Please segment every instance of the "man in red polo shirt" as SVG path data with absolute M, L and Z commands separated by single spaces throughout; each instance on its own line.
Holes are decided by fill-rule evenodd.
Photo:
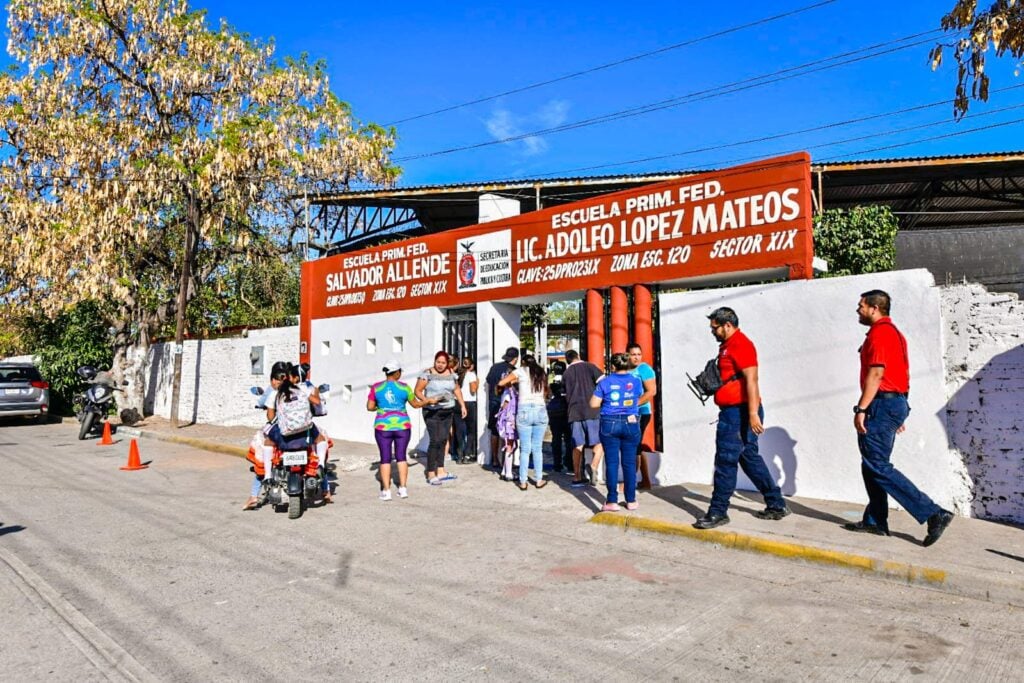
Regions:
M 888 495 L 892 497 L 920 523 L 927 523 L 927 534 L 923 544 L 929 546 L 937 541 L 954 517 L 952 512 L 942 509 L 891 464 L 890 460 L 896 435 L 904 430 L 904 424 L 909 414 L 909 359 L 906 340 L 889 317 L 891 299 L 885 291 L 872 290 L 861 294 L 857 310 L 860 323 L 870 328 L 860 349 L 860 398 L 853 408 L 855 428 L 858 434 L 858 444 L 862 459 L 862 473 L 869 500 L 861 522 L 843 525 L 847 530 L 888 536 Z
M 754 514 L 761 519 L 779 520 L 791 513 L 782 497 L 780 489 L 769 472 L 758 450 L 758 437 L 764 430 L 763 425 L 764 413 L 759 391 L 757 354 L 754 344 L 739 328 L 738 316 L 731 308 L 723 307 L 717 309 L 708 316 L 712 334 L 720 343 L 718 366 L 724 384 L 715 394 L 714 399 L 720 410 L 716 434 L 716 448 L 713 491 L 709 511 L 692 526 L 701 529 L 710 529 L 730 522 L 727 512 L 730 499 L 735 490 L 738 466 L 762 494 L 767 505 L 766 509 Z

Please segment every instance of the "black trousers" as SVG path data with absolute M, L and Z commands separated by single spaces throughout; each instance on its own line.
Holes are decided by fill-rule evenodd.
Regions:
M 455 426 L 455 442 L 451 451 L 452 459 L 466 459 L 475 460 L 477 450 L 477 410 L 475 402 L 466 402 L 467 416 L 462 419 L 461 411 L 453 410 L 453 418 Z
M 448 408 L 439 409 L 424 409 L 423 413 L 429 439 L 426 471 L 435 472 L 444 465 L 444 455 L 445 445 L 448 440 L 451 431 L 453 410 Z
M 552 435 L 551 448 L 553 466 L 557 469 L 573 469 L 573 446 L 571 430 L 567 415 L 553 416 L 549 414 L 549 426 Z

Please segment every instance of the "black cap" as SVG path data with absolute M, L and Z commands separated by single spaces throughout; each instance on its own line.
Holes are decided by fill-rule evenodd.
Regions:
M 502 358 L 503 360 L 508 361 L 515 359 L 519 357 L 519 352 L 518 348 L 514 347 L 509 347 L 506 351 Z

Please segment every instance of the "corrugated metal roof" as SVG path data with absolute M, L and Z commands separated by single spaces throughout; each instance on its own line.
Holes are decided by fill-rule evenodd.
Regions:
M 370 188 L 339 193 L 323 193 L 308 196 L 311 203 L 335 203 L 349 199 L 416 197 L 430 194 L 441 196 L 448 194 L 469 192 L 476 193 L 495 192 L 571 186 L 584 187 L 593 185 L 650 183 L 719 170 L 715 168 L 704 168 L 644 173 L 497 180 L 384 188 Z M 907 157 L 818 162 L 812 162 L 812 172 L 830 172 L 879 168 L 897 169 L 910 167 L 956 165 L 966 162 L 973 164 L 1024 161 L 1024 151 L 990 152 L 954 155 Z

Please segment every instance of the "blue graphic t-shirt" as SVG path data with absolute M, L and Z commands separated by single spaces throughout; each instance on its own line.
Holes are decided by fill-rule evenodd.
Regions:
M 641 392 L 643 391 L 642 386 L 645 381 L 657 378 L 653 369 L 649 364 L 644 362 L 630 371 L 632 374 L 641 380 Z M 647 415 L 651 414 L 651 402 L 640 405 L 638 414 Z
M 640 379 L 630 373 L 616 373 L 602 377 L 595 388 L 594 395 L 602 398 L 601 415 L 638 415 L 638 401 L 643 392 L 643 388 Z

